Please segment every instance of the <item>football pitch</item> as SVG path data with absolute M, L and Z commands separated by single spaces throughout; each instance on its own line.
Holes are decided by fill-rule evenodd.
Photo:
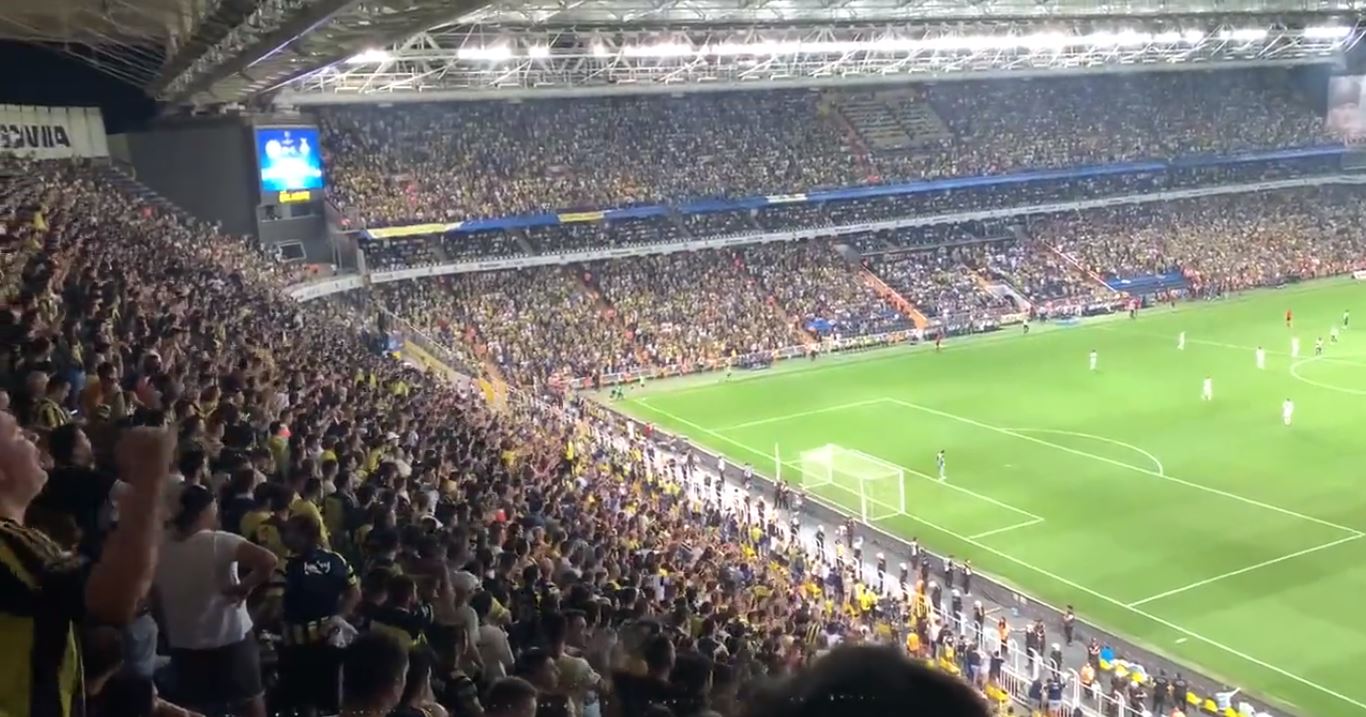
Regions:
M 790 361 L 767 371 L 664 381 L 638 390 L 618 405 L 626 411 L 773 476 L 775 445 L 783 459 L 782 476 L 796 481 L 802 452 L 832 444 L 874 456 L 904 469 L 905 512 L 875 520 L 878 527 L 972 561 L 976 567 L 1054 605 L 1071 604 L 1092 623 L 1307 716 L 1366 715 L 1366 619 L 1359 603 L 1366 591 L 1366 283 L 1336 280 L 1260 292 L 1212 303 L 1192 303 L 1067 327 L 1041 327 L 1024 337 L 1017 326 L 986 337 L 949 340 L 940 354 L 929 347 L 896 347 L 859 356 Z M 858 495 L 834 484 L 816 489 L 822 498 L 858 513 Z M 1340 326 L 1344 308 L 1360 316 L 1336 344 L 1328 343 L 1330 327 Z M 948 482 L 938 482 L 935 454 L 946 450 Z M 1295 404 L 1293 426 L 1282 424 L 1281 405 L 1289 397 Z M 1266 369 L 1257 369 L 1253 353 L 1259 344 L 1267 351 Z M 1212 377 L 1214 400 L 1201 401 L 1204 377 Z M 1314 356 L 1314 340 L 1321 335 L 1327 345 L 1323 357 Z M 1302 355 L 1291 358 L 1291 336 L 1301 338 Z M 1088 353 L 1098 351 L 1098 371 L 1088 370 Z M 1294 328 L 1284 326 L 1287 308 L 1294 310 Z

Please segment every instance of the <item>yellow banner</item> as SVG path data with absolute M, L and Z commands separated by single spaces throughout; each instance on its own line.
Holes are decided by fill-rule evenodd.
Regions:
M 374 239 L 384 239 L 423 235 L 438 234 L 453 230 L 459 227 L 460 223 L 437 223 L 369 229 L 365 231 Z
M 601 211 L 589 212 L 565 213 L 557 215 L 561 223 L 590 222 L 600 221 L 604 219 L 605 213 Z

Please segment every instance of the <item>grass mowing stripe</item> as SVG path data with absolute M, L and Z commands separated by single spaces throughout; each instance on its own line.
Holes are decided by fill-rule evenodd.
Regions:
M 1046 569 L 1034 565 L 971 537 L 943 527 L 917 516 L 906 515 L 910 519 L 1056 582 L 1137 615 L 1189 638 L 1203 643 L 1319 692 L 1366 711 L 1366 703 L 1358 700 L 1213 639 L 1204 636 L 1121 600 L 1099 592 Z M 758 456 L 771 457 L 766 453 L 662 409 L 652 406 L 643 398 L 634 402 L 653 412 Z M 1152 645 L 1146 645 L 1149 650 L 1161 654 L 1167 653 Z M 1029 591 L 1017 590 L 1028 595 Z M 1130 468 L 1135 467 L 1116 462 Z
M 1268 510 L 1340 530 L 1358 537 L 1365 535 L 1362 531 L 1251 498 L 1206 485 L 1185 480 L 1113 459 L 1045 440 L 1009 429 L 982 422 L 971 418 L 895 398 L 886 398 L 886 402 L 950 419 L 1056 449 L 1076 455 L 1086 457 L 1160 479 L 1173 482 Z
M 1342 544 L 1360 539 L 1363 535 L 1351 535 L 1337 540 L 1264 561 L 1236 570 L 1231 571 L 1132 602 L 1127 607 L 1134 607 L 1201 587 L 1225 579 L 1243 574 L 1272 565 L 1331 548 Z

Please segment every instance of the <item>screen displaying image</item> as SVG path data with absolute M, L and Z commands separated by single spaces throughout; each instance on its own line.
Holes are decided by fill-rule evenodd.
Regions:
M 1363 101 L 1363 93 L 1366 86 L 1361 76 L 1335 76 L 1330 79 L 1328 97 L 1327 128 L 1345 140 L 1360 141 L 1366 134 L 1366 105 Z
M 318 129 L 309 127 L 294 127 L 290 128 L 262 128 L 256 130 L 256 146 L 262 191 L 267 192 L 320 189 L 323 185 L 322 161 L 318 141 Z

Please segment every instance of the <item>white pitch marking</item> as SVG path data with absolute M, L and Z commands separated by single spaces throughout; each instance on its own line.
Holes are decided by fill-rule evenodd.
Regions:
M 969 536 L 972 540 L 978 540 L 990 536 L 1018 529 L 1032 526 L 1044 522 L 1044 518 L 1035 518 L 1037 519 L 1029 520 L 976 534 Z
M 866 400 L 826 407 L 745 422 L 713 429 L 713 431 L 724 432 L 785 421 L 829 412 L 833 412 L 882 403 L 882 398 Z
M 1040 433 L 1062 435 L 1068 435 L 1092 439 L 1127 448 L 1146 457 L 1156 466 L 1157 472 L 1165 475 L 1165 469 L 1161 461 L 1152 453 L 1132 444 L 1118 440 L 1099 435 L 1073 431 L 1057 429 L 1033 428 L 1014 428 L 1008 430 L 1024 433 Z
M 972 538 L 958 533 L 916 516 L 906 515 L 909 519 L 974 546 L 981 550 L 1074 589 L 1131 612 L 1183 635 L 1178 642 L 1184 642 L 1186 638 L 1194 639 L 1239 658 L 1354 706 L 1366 713 L 1366 702 L 1358 700 L 1260 659 L 1178 625 L 1135 606 L 1131 606 L 1120 600 L 1091 589 L 1062 576 L 1027 562 Z M 639 403 L 654 412 L 706 433 L 712 433 L 699 425 L 647 404 L 642 398 Z M 720 435 L 712 435 L 756 455 L 767 456 L 764 452 Z
M 1331 548 L 1341 544 L 1357 540 L 1364 536 L 1358 535 L 1352 535 L 1330 542 L 1264 561 L 1239 569 L 1231 571 L 1154 595 L 1129 603 L 1127 607 L 1134 607 L 1201 587 L 1228 578 L 1250 572 L 1265 567 L 1313 553 Z
M 894 398 L 887 398 L 887 402 L 965 423 L 989 430 L 1099 461 L 1224 497 L 1251 505 L 1336 529 L 1357 536 L 1366 535 L 1363 531 L 1335 523 L 1206 485 L 1185 480 L 1113 459 L 1052 442 L 966 417 Z
M 1338 386 L 1321 382 L 1303 377 L 1300 373 L 1300 367 L 1307 364 L 1322 360 L 1331 360 L 1327 357 L 1321 356 L 1316 356 L 1299 360 L 1291 365 L 1289 371 L 1293 378 L 1309 385 L 1332 391 L 1354 395 L 1366 395 L 1366 390 L 1356 389 Z

